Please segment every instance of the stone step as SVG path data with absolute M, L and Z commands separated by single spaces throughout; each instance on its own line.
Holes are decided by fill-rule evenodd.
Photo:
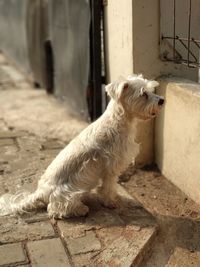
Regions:
M 31 262 L 31 266 L 70 266 L 81 267 L 85 266 L 92 267 L 108 267 L 106 266 L 128 267 L 132 266 L 137 267 L 141 262 L 146 254 L 152 246 L 157 233 L 157 224 L 152 216 L 132 198 L 119 187 L 118 191 L 121 196 L 121 200 L 117 209 L 112 210 L 102 207 L 95 194 L 88 197 L 84 201 L 90 208 L 89 216 L 56 221 L 52 221 L 55 233 L 47 218 L 42 214 L 28 215 L 20 219 L 14 218 L 1 218 L 0 249 L 0 266 L 19 263 L 19 264 Z M 9 255 L 9 245 L 14 242 L 13 246 L 17 246 L 16 254 Z M 24 242 L 25 246 L 21 248 L 20 241 Z M 28 259 L 24 256 L 28 255 Z
M 130 180 L 123 184 L 124 187 L 132 197 L 136 198 L 143 206 L 147 210 L 155 217 L 159 227 L 159 235 L 152 247 L 150 257 L 145 257 L 142 267 L 157 267 L 164 266 L 169 262 L 169 267 L 177 267 L 181 266 L 188 267 L 193 266 L 200 267 L 199 256 L 199 252 L 194 252 L 193 254 L 189 251 L 199 251 L 199 246 L 200 226 L 199 222 L 200 214 L 200 206 L 197 204 L 187 196 L 179 189 L 169 181 L 155 168 L 145 168 L 138 170 L 131 176 L 129 175 Z M 187 265 L 182 265 L 182 261 L 179 262 L 179 257 L 178 256 L 180 249 L 175 254 L 170 261 L 169 260 L 172 252 L 176 247 L 180 247 L 186 249 L 187 253 L 182 252 L 185 263 L 188 256 L 191 259 L 197 257 L 197 265 L 195 261 L 193 265 L 189 265 L 189 259 Z M 126 177 L 123 177 L 125 181 L 127 181 Z
M 122 183 L 124 187 L 132 197 L 137 199 L 148 211 L 152 214 L 163 216 L 177 217 L 186 218 L 196 219 L 200 218 L 200 206 L 197 204 L 187 196 L 178 188 L 165 178 L 157 169 L 152 167 L 147 170 L 142 169 L 138 169 L 134 171 L 132 176 L 128 174 L 129 182 Z M 125 181 L 127 177 L 123 177 Z
M 88 200 L 87 204 L 90 208 L 90 212 L 88 216 L 84 218 L 69 219 L 64 221 L 59 221 L 57 226 L 59 231 L 65 242 L 75 266 L 79 267 L 88 266 L 94 267 L 95 266 L 104 267 L 109 266 L 128 267 L 132 266 L 136 267 L 140 264 L 144 256 L 151 247 L 157 232 L 157 225 L 152 216 L 132 199 L 124 196 L 123 203 L 120 203 L 120 207 L 115 210 L 110 210 L 102 207 L 94 197 Z
M 175 248 L 174 252 L 170 258 L 166 266 L 167 267 L 199 267 L 200 265 L 200 251 L 189 251 L 189 250 L 178 247 L 176 248 Z

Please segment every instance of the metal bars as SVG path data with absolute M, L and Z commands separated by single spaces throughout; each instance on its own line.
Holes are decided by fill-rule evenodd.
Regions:
M 166 0 L 161 1 L 168 1 L 164 3 L 166 5 L 173 17 L 172 21 L 169 13 L 165 18 L 165 20 L 163 23 L 164 27 L 168 22 L 168 29 L 162 29 L 161 38 L 161 46 L 163 46 L 161 54 L 161 58 L 166 61 L 171 61 L 180 64 L 184 64 L 191 68 L 195 68 L 200 67 L 199 50 L 200 52 L 200 40 L 193 37 L 194 32 L 196 36 L 200 36 L 200 30 L 198 35 L 195 31 L 198 25 L 195 26 L 193 21 L 198 21 L 193 17 L 198 15 L 194 12 L 196 7 L 193 0 L 182 0 L 185 4 L 187 10 L 181 13 L 180 5 L 181 7 L 181 3 L 179 0 L 179 9 L 177 5 L 178 0 L 174 0 L 170 1 Z M 183 29 L 180 31 L 181 22 L 183 19 L 187 24 L 186 29 Z M 165 10 L 161 10 L 161 21 L 162 19 L 162 11 L 166 12 Z M 184 18 L 185 13 L 188 15 Z M 194 26 L 195 30 L 193 29 Z
M 90 0 L 91 8 L 91 20 L 90 41 L 90 95 L 90 104 L 91 106 L 89 107 L 91 119 L 94 120 L 100 116 L 102 112 L 102 60 L 101 51 L 102 53 L 101 46 L 101 18 L 102 4 L 101 0 Z

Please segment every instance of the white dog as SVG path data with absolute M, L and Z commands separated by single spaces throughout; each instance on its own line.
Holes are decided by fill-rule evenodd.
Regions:
M 49 215 L 57 218 L 86 215 L 90 209 L 82 202 L 83 194 L 88 192 L 98 186 L 101 180 L 101 187 L 98 188 L 98 193 L 103 204 L 108 207 L 115 207 L 117 199 L 116 185 L 118 176 L 124 171 L 133 158 L 138 152 L 138 145 L 134 140 L 134 122 L 138 119 L 144 120 L 154 118 L 160 110 L 165 99 L 153 93 L 154 88 L 159 84 L 155 81 L 150 81 L 145 79 L 140 75 L 130 77 L 121 81 L 111 83 L 106 86 L 106 91 L 111 99 L 106 110 L 102 116 L 85 129 L 62 150 L 49 166 L 39 181 L 37 190 L 33 194 L 10 196 L 6 199 L 3 195 L 0 200 L 0 215 L 6 215 L 16 213 L 20 213 L 37 208 L 43 205 L 47 206 L 47 210 Z

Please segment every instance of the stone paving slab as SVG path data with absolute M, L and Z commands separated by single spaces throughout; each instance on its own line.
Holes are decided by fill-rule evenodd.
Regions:
M 49 217 L 47 212 L 46 209 L 34 211 L 29 214 L 28 212 L 28 214 L 24 214 L 23 217 L 22 216 L 24 222 L 29 224 L 37 222 L 48 221 L 49 223 Z
M 66 267 L 71 266 L 65 250 L 60 239 L 56 238 L 57 239 L 50 239 L 38 241 L 30 242 L 27 243 L 28 252 L 30 257 L 32 267 Z
M 9 244 L 0 246 L 0 266 L 6 266 L 11 264 L 15 264 L 15 267 L 17 263 L 27 263 L 27 258 L 25 254 L 22 246 L 21 243 L 17 243 L 15 244 Z
M 27 223 L 22 220 L 23 219 L 19 220 L 16 218 L 4 217 L 0 219 L 0 244 L 2 244 L 21 241 L 26 240 L 38 240 L 44 238 L 48 238 L 56 236 L 54 230 L 49 222 L 45 221 L 38 222 L 32 223 Z
M 168 263 L 167 263 L 166 267 L 200 267 L 200 251 L 195 251 L 195 252 L 185 249 L 177 247 L 174 252 L 170 258 Z
M 14 131 L 7 131 L 3 130 L 5 131 L 0 131 L 0 139 L 10 138 L 14 138 L 23 136 L 25 133 L 26 132 Z
M 107 210 L 103 207 L 99 207 L 99 210 L 95 211 L 90 211 L 89 215 L 86 217 L 75 218 L 71 218 L 66 220 L 58 221 L 57 225 L 60 230 L 62 237 L 68 239 L 79 238 L 85 236 L 85 231 L 95 230 L 103 228 L 113 227 L 117 225 L 122 227 L 125 223 L 121 220 L 119 216 L 111 211 Z
M 69 239 L 67 242 L 68 247 L 71 254 L 71 255 L 75 255 L 83 253 L 98 251 L 101 249 L 101 244 L 100 242 L 93 231 L 87 231 L 84 236 L 74 239 Z
M 68 142 L 83 130 L 88 124 L 88 123 L 80 119 L 80 116 L 71 112 L 67 107 L 66 103 L 57 100 L 52 96 L 47 97 L 46 93 L 42 90 L 24 89 L 17 90 L 12 86 L 8 89 L 1 90 L 2 86 L 1 85 L 0 92 L 0 114 L 1 118 L 5 120 L 8 126 L 14 127 L 18 130 L 27 131 L 43 138 L 54 139 L 58 139 L 66 143 Z
M 137 266 L 141 262 L 143 255 L 148 249 L 156 236 L 157 228 L 156 224 L 152 217 L 143 208 L 138 206 L 132 199 L 124 199 L 119 208 L 115 210 L 109 210 L 100 206 L 96 199 L 91 197 L 87 201 L 87 203 L 90 207 L 90 211 L 87 217 L 69 219 L 61 221 L 58 221 L 57 226 L 62 237 L 66 243 L 75 266 L 79 267 L 88 266 L 94 267 L 95 266 L 103 267 L 112 266 L 124 267 Z
M 120 266 L 137 266 L 140 262 L 144 253 L 147 251 L 145 249 L 151 241 L 154 236 L 156 231 L 155 227 L 144 228 L 139 231 L 135 231 L 134 227 L 129 226 L 122 230 L 120 236 L 113 240 L 113 233 L 110 233 L 110 237 L 106 231 L 100 231 L 99 236 L 105 243 L 105 248 L 102 253 L 98 256 L 94 262 L 98 266 L 107 266 L 111 265 Z M 106 238 L 106 243 L 105 241 Z
M 14 145 L 14 141 L 15 140 L 6 138 L 4 139 L 0 139 L 0 147 L 5 146 L 13 146 Z
M 65 145 L 62 143 L 58 141 L 54 140 L 46 140 L 41 146 L 41 150 L 45 150 L 46 148 L 46 150 L 53 149 L 59 149 L 61 150 L 66 144 Z

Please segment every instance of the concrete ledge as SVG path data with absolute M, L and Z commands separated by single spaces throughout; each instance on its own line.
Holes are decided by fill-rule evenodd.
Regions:
M 155 132 L 155 152 L 156 162 L 164 175 L 183 191 L 191 197 L 195 202 L 200 203 L 200 162 L 199 164 L 200 156 L 200 85 L 197 84 L 190 81 L 176 78 L 168 78 L 160 80 L 160 87 L 158 88 L 157 93 L 165 96 L 166 100 L 166 104 L 164 109 L 156 121 Z

